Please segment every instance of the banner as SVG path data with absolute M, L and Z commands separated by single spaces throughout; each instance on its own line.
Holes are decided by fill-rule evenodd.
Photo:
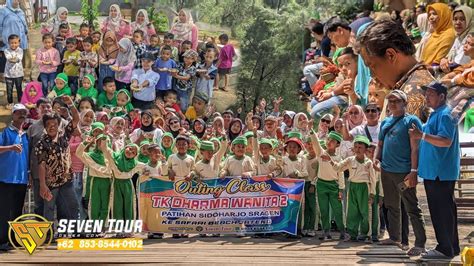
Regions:
M 141 181 L 139 188 L 139 197 L 140 217 L 143 221 L 143 227 L 144 231 L 175 234 L 184 233 L 217 234 L 256 233 L 285 232 L 291 234 L 296 234 L 298 217 L 304 188 L 304 180 L 281 178 L 271 179 L 264 177 L 241 178 L 237 177 L 228 177 L 200 181 L 202 182 L 179 180 L 173 182 L 166 178 L 149 178 Z

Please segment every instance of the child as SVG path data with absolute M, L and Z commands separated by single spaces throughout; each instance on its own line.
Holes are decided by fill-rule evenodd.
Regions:
M 68 76 L 64 73 L 59 73 L 56 78 L 55 81 L 55 85 L 51 91 L 48 95 L 48 98 L 53 99 L 60 96 L 65 95 L 72 96 L 71 90 L 69 86 L 68 85 Z
M 112 150 L 115 152 L 118 152 L 125 148 L 125 142 L 126 136 L 124 132 L 125 128 L 125 119 L 122 117 L 115 116 L 117 117 L 113 117 L 110 121 L 110 124 L 108 132 L 108 134 L 110 138 L 112 146 Z
M 184 53 L 191 49 L 192 45 L 192 42 L 188 40 L 184 40 L 181 44 L 180 46 L 180 50 L 178 56 L 178 62 L 180 63 L 184 63 Z
M 206 111 L 209 100 L 208 96 L 205 94 L 200 92 L 196 92 L 193 98 L 192 106 L 190 106 L 187 110 L 185 115 L 188 120 L 193 121 L 198 118 L 207 119 L 206 116 Z
M 319 219 L 319 214 L 317 205 L 316 188 L 318 166 L 319 164 L 318 162 L 319 158 L 316 154 L 315 150 L 312 145 L 312 139 L 309 137 L 307 137 L 304 142 L 306 151 L 305 157 L 308 176 L 305 181 L 304 196 L 303 224 L 303 231 L 302 229 L 303 236 L 308 236 L 312 237 L 316 236 L 316 232 Z
M 113 78 L 111 77 L 107 77 L 103 79 L 104 88 L 104 92 L 100 93 L 97 100 L 97 106 L 99 109 L 106 108 L 110 109 L 115 106 L 117 105 L 117 95 L 115 82 Z
M 160 51 L 160 39 L 158 35 L 154 34 L 150 36 L 150 43 L 147 47 L 147 52 L 150 53 L 154 56 L 155 60 L 159 57 Z
M 74 93 L 77 91 L 78 85 L 79 72 L 80 70 L 79 61 L 81 57 L 81 52 L 76 49 L 77 45 L 77 40 L 74 38 L 68 38 L 66 41 L 66 46 L 67 50 L 64 53 L 62 62 L 64 65 L 64 72 L 68 77 L 69 85 Z
M 114 116 L 122 116 L 129 113 L 129 112 L 133 110 L 133 106 L 131 103 L 131 97 L 129 92 L 125 89 L 120 89 L 122 90 L 119 90 L 116 97 L 117 99 L 117 104 L 116 109 L 118 110 L 112 110 L 113 117 Z
M 98 53 L 99 57 L 99 75 L 98 86 L 99 92 L 103 92 L 103 81 L 105 77 L 115 77 L 115 72 L 109 66 L 114 64 L 119 52 L 119 48 L 116 37 L 114 32 L 109 31 L 105 33 L 102 44 L 99 49 Z
M 86 37 L 82 42 L 83 50 L 80 55 L 79 63 L 80 65 L 80 73 L 79 80 L 82 81 L 86 75 L 92 75 L 95 79 L 97 78 L 95 70 L 98 64 L 98 57 L 96 53 L 92 51 L 92 38 L 90 37 Z
M 135 65 L 134 68 L 137 69 L 142 68 L 142 65 L 141 60 L 146 51 L 146 46 L 143 39 L 144 39 L 144 32 L 141 30 L 135 30 L 133 34 L 133 40 L 132 38 L 133 44 L 133 48 L 135 49 L 136 59 Z
M 223 46 L 219 52 L 218 73 L 215 84 L 216 90 L 219 85 L 219 81 L 224 75 L 224 87 L 220 87 L 218 88 L 224 91 L 227 91 L 228 81 L 228 74 L 230 74 L 232 66 L 233 57 L 236 55 L 233 45 L 228 43 L 229 42 L 229 38 L 227 34 L 223 34 L 218 37 L 220 42 Z
M 88 218 L 94 220 L 107 220 L 109 215 L 109 201 L 111 190 L 111 180 L 112 172 L 109 166 L 110 163 L 106 160 L 102 151 L 100 148 L 107 143 L 107 135 L 101 134 L 94 138 L 89 136 L 84 142 L 80 144 L 76 151 L 76 155 L 88 168 L 88 177 L 91 181 L 86 183 L 86 198 L 88 201 Z M 91 152 L 86 152 L 86 148 L 94 142 L 95 146 Z M 104 131 L 104 126 L 102 125 L 97 126 Z
M 47 95 L 53 86 L 54 81 L 56 76 L 57 68 L 60 64 L 60 56 L 58 50 L 53 47 L 54 38 L 52 34 L 46 34 L 42 36 L 43 48 L 38 49 L 36 52 L 36 58 L 35 63 L 39 66 L 40 76 L 41 81 L 42 85 L 43 95 Z
M 167 161 L 172 154 L 173 154 L 174 144 L 174 140 L 173 136 L 171 132 L 167 132 L 163 134 L 161 141 L 161 148 L 162 152 L 165 157 L 165 158 Z
M 29 111 L 29 113 L 28 117 L 32 120 L 36 120 L 39 118 L 39 114 L 36 105 L 39 99 L 43 97 L 41 86 L 41 83 L 35 81 L 31 81 L 33 82 L 28 83 L 25 88 L 25 92 L 22 94 L 21 103 L 27 107 Z
M 355 136 L 353 150 L 355 155 L 347 158 L 338 163 L 331 160 L 330 156 L 324 156 L 323 159 L 330 162 L 333 167 L 336 171 L 340 171 L 349 170 L 349 187 L 347 213 L 347 230 L 350 236 L 350 241 L 367 240 L 371 242 L 368 236 L 370 229 L 369 205 L 372 204 L 375 194 L 375 189 L 376 181 L 375 172 L 372 161 L 365 156 L 366 151 L 370 144 L 368 138 L 364 136 Z
M 6 61 L 4 73 L 7 91 L 7 100 L 8 102 L 7 109 L 12 109 L 13 105 L 13 87 L 15 86 L 17 93 L 17 101 L 20 102 L 22 97 L 22 84 L 24 73 L 22 63 L 23 55 L 23 51 L 20 47 L 20 39 L 18 35 L 13 34 L 8 37 L 8 48 L 4 52 L 5 57 Z
M 62 62 L 66 48 L 66 42 L 68 34 L 70 29 L 68 24 L 60 24 L 58 34 L 55 38 L 55 42 L 54 47 L 55 48 L 59 51 L 61 62 Z M 58 72 L 63 72 L 63 68 L 64 66 L 62 64 L 58 66 Z
M 82 23 L 80 26 L 79 32 L 80 34 L 75 36 L 77 40 L 77 49 L 82 52 L 83 50 L 84 52 L 83 45 L 83 40 L 88 37 L 89 37 L 90 33 L 90 28 L 88 24 L 86 23 Z
M 178 103 L 176 102 L 178 101 L 177 99 L 178 97 L 176 91 L 172 90 L 167 90 L 169 91 L 166 91 L 163 98 L 164 100 L 164 109 L 169 108 L 173 108 L 178 115 L 183 118 L 185 117 L 181 110 L 181 109 Z M 163 109 L 162 112 L 166 113 L 165 109 L 164 111 Z
M 373 202 L 371 208 L 371 232 L 373 242 L 379 242 L 378 235 L 380 228 L 379 217 L 380 219 L 379 213 L 379 209 L 382 204 L 384 195 L 381 180 L 381 173 L 380 169 L 374 161 L 375 157 L 376 144 L 372 142 L 366 152 L 366 157 L 372 160 L 374 166 L 376 178 L 375 194 Z
M 321 240 L 328 239 L 333 239 L 329 233 L 331 216 L 330 218 L 330 210 L 335 219 L 336 225 L 340 233 L 340 238 L 341 240 L 345 238 L 344 229 L 342 203 L 342 197 L 345 186 L 344 177 L 341 171 L 335 171 L 329 163 L 320 159 L 323 154 L 330 157 L 333 161 L 338 162 L 342 160 L 341 156 L 335 152 L 342 141 L 342 135 L 336 132 L 332 131 L 328 135 L 325 141 L 326 150 L 324 150 L 316 133 L 312 132 L 310 136 L 312 143 L 312 147 L 318 160 L 317 185 L 317 196 L 321 218 L 321 223 L 323 231 L 322 235 L 318 238 Z M 311 124 L 307 126 L 311 129 Z
M 91 34 L 92 42 L 92 52 L 97 53 L 98 53 L 99 50 L 101 45 L 100 43 L 102 35 L 101 32 L 97 31 L 95 31 Z
M 174 34 L 170 33 L 166 33 L 164 36 L 163 42 L 163 46 L 169 46 L 171 51 L 170 58 L 174 60 L 174 61 L 178 60 L 178 48 L 173 44 L 174 38 Z
M 77 102 L 81 100 L 81 98 L 88 97 L 92 98 L 96 103 L 97 101 L 98 95 L 98 91 L 94 88 L 95 80 L 94 76 L 90 74 L 87 74 L 83 79 L 81 83 L 82 83 L 82 87 L 78 90 L 76 97 Z
M 220 173 L 220 177 L 223 178 L 227 176 L 234 177 L 241 176 L 245 178 L 249 178 L 255 174 L 255 166 L 253 161 L 250 157 L 245 155 L 245 149 L 248 143 L 246 137 L 240 136 L 235 138 L 232 142 L 232 151 L 234 155 L 227 157 L 223 163 L 222 169 Z
M 154 71 L 160 74 L 160 78 L 156 86 L 156 96 L 162 98 L 163 98 L 165 92 L 171 90 L 172 86 L 172 77 L 169 70 L 176 68 L 176 63 L 171 57 L 171 53 L 172 51 L 170 46 L 166 45 L 161 48 L 161 54 L 159 59 L 154 63 L 153 68 Z
M 253 157 L 254 163 L 256 167 L 256 175 L 260 176 L 263 175 L 270 177 L 268 178 L 273 178 L 279 176 L 281 170 L 279 166 L 277 165 L 277 161 L 275 157 L 271 155 L 273 149 L 273 145 L 270 139 L 265 138 L 259 139 L 255 136 L 257 136 L 257 128 L 252 128 L 254 137 L 250 139 L 253 141 Z
M 193 171 L 193 177 L 197 177 L 199 180 L 203 180 L 215 178 L 219 175 L 219 167 L 227 149 L 227 142 L 224 138 L 220 143 L 217 153 L 213 142 L 209 141 L 202 141 L 200 145 L 200 152 L 203 158 L 198 162 L 196 164 Z
M 110 67 L 115 73 L 115 79 L 116 85 L 118 89 L 124 89 L 130 90 L 130 85 L 132 73 L 136 60 L 136 55 L 133 46 L 132 42 L 127 38 L 123 38 L 125 39 L 120 40 L 118 45 L 119 47 L 119 52 L 115 64 Z
M 140 119 L 141 115 L 141 110 L 137 108 L 134 108 L 133 110 L 129 112 L 129 115 L 132 122 L 131 125 L 131 132 L 139 128 L 141 128 L 141 123 Z M 152 122 L 153 124 L 153 120 L 151 117 Z
M 216 54 L 215 50 L 210 50 L 205 53 L 204 59 L 203 63 L 198 65 L 197 70 L 197 76 L 198 78 L 196 84 L 196 92 L 200 92 L 206 94 L 210 100 L 212 99 L 212 95 L 214 83 L 217 73 L 217 68 L 213 63 L 216 58 Z
M 177 91 L 180 104 L 181 110 L 187 110 L 188 108 L 189 96 L 192 91 L 193 83 L 193 79 L 196 74 L 196 68 L 194 63 L 197 58 L 198 54 L 193 50 L 189 50 L 183 54 L 184 62 L 179 64 L 177 68 L 178 72 L 171 72 L 172 76 L 176 79 L 176 83 L 175 90 Z
M 85 110 L 93 110 L 97 109 L 95 108 L 96 106 L 93 99 L 89 97 L 84 97 L 79 100 L 77 104 L 77 107 L 80 112 L 81 112 Z

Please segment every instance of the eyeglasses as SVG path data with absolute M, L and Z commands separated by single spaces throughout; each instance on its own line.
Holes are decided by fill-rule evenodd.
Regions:
M 393 104 L 401 103 L 403 101 L 401 99 L 397 99 L 395 100 L 388 100 L 388 103 Z
M 180 122 L 176 121 L 171 121 L 168 123 L 173 124 L 178 124 Z
M 325 119 L 321 119 L 321 122 L 323 122 L 328 124 L 332 121 Z
M 357 111 L 353 112 L 349 112 L 349 115 L 359 115 L 359 112 Z
M 376 113 L 379 111 L 376 109 L 368 109 L 364 111 L 367 113 Z

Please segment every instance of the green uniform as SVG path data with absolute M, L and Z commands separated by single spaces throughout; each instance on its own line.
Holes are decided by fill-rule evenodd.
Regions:
M 111 186 L 111 182 L 110 178 L 91 177 L 90 195 L 89 206 L 89 216 L 91 220 L 104 220 L 108 219 L 110 198 Z
M 351 237 L 352 238 L 357 238 L 360 228 L 360 236 L 367 236 L 369 232 L 370 228 L 369 221 L 369 185 L 366 183 L 357 183 L 351 182 L 349 188 L 347 218 L 347 230 Z
M 336 224 L 339 231 L 343 232 L 344 228 L 342 206 L 342 202 L 339 198 L 339 185 L 337 181 L 325 181 L 320 178 L 317 182 L 317 194 L 320 212 L 322 229 L 325 231 L 330 231 L 330 207 L 334 215 Z
M 304 193 L 305 197 L 304 202 L 304 221 L 303 230 L 317 230 L 316 225 L 317 210 L 316 201 L 316 190 L 314 185 L 309 181 L 305 181 Z M 313 192 L 309 192 L 311 187 L 313 187 L 314 188 Z
M 114 189 L 113 194 L 114 192 L 113 205 L 112 216 L 114 219 L 125 220 L 133 220 L 135 217 L 135 193 L 133 184 L 131 179 L 114 179 L 113 184 Z
M 379 227 L 379 204 L 380 200 L 384 197 L 380 194 L 381 183 L 379 180 L 376 185 L 376 193 L 374 197 L 371 209 L 371 234 L 373 238 L 377 238 L 378 237 Z

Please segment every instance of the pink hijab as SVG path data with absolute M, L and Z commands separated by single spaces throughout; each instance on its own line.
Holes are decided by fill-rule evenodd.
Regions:
M 366 118 L 362 107 L 358 105 L 353 105 L 349 107 L 347 111 L 348 113 L 351 112 L 358 111 L 358 114 L 356 115 L 349 115 L 349 117 L 347 120 L 349 127 L 349 131 L 357 126 L 362 125 L 367 123 L 367 119 Z
M 32 81 L 27 84 L 23 94 L 22 93 L 21 103 L 24 104 L 36 104 L 36 103 L 39 99 L 43 97 L 42 89 L 42 85 L 41 83 L 36 81 Z M 30 97 L 29 92 L 31 88 L 35 89 L 36 91 L 36 96 L 32 97 Z

